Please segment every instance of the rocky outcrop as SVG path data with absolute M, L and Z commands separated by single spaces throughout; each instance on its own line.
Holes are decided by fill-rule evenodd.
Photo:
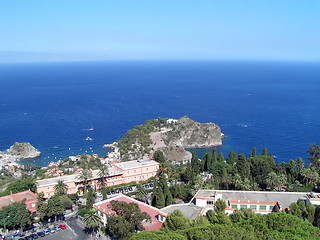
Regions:
M 213 123 L 200 123 L 187 117 L 183 117 L 177 120 L 175 119 L 168 119 L 166 124 L 162 124 L 160 127 L 156 127 L 149 134 L 151 140 L 149 146 L 147 147 L 149 151 L 147 153 L 143 150 L 147 148 L 142 148 L 138 141 L 134 144 L 130 151 L 125 155 L 126 159 L 148 158 L 152 156 L 155 151 L 160 150 L 164 153 L 166 159 L 172 162 L 189 161 L 191 158 L 191 153 L 185 150 L 187 148 L 207 148 L 222 145 L 222 141 L 223 135 L 219 126 Z
M 39 151 L 28 142 L 17 142 L 13 144 L 8 151 L 9 154 L 17 156 L 17 157 L 25 159 L 26 158 L 35 158 L 40 156 L 41 152 Z

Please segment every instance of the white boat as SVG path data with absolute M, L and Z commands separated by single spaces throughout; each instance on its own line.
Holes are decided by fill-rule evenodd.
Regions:
M 88 137 L 87 136 L 86 141 L 92 141 L 94 139 L 90 137 Z

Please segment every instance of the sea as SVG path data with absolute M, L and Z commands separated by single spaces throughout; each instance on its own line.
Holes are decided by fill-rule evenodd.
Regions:
M 219 125 L 226 137 L 223 141 L 223 146 L 217 149 L 227 156 L 230 150 L 249 155 L 254 146 L 259 153 L 265 145 L 278 163 L 301 157 L 308 163 L 307 151 L 311 143 L 320 143 L 320 62 L 276 62 L 254 61 L 103 61 L 98 62 L 4 63 L 0 64 L 0 150 L 4 151 L 16 142 L 29 142 L 43 153 L 39 158 L 23 160 L 20 163 L 31 163 L 41 166 L 74 155 L 86 153 L 104 155 L 111 149 L 103 149 L 103 144 L 115 142 L 134 126 L 141 124 L 146 120 L 160 117 L 175 118 L 186 116 L 203 123 L 213 122 Z M 201 157 L 203 153 L 213 149 L 197 149 L 197 154 Z

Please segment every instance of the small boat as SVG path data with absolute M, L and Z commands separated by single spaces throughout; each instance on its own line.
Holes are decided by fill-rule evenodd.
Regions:
M 90 137 L 88 137 L 87 136 L 86 141 L 92 141 L 94 139 Z

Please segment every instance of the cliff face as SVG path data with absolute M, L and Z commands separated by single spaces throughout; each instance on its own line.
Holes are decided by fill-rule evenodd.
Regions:
M 168 119 L 166 123 L 154 128 L 149 134 L 151 140 L 149 145 L 147 147 L 149 152 L 143 151 L 147 148 L 139 146 L 139 140 L 137 140 L 133 147 L 124 157 L 128 159 L 147 158 L 151 157 L 156 150 L 161 150 L 164 154 L 167 160 L 174 162 L 187 161 L 191 159 L 191 153 L 185 150 L 185 148 L 204 148 L 222 145 L 222 135 L 220 127 L 213 123 L 205 123 L 203 124 L 195 121 L 187 117 L 183 117 L 178 120 L 172 119 Z
M 9 154 L 18 156 L 20 158 L 35 158 L 39 156 L 40 156 L 41 153 L 34 147 L 29 143 L 27 142 L 16 142 L 15 144 L 11 146 L 8 152 Z

